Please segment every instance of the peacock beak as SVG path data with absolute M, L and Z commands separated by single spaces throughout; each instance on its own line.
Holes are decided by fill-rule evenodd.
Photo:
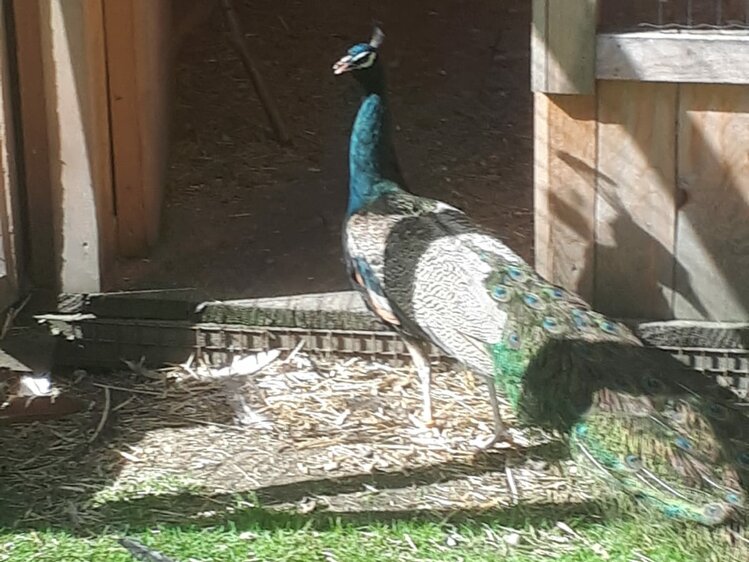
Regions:
M 339 75 L 344 73 L 353 69 L 353 65 L 351 64 L 352 58 L 349 54 L 343 57 L 332 66 L 334 75 Z

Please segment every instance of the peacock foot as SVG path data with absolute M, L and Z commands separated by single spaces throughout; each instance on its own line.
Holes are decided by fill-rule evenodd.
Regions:
M 437 423 L 434 418 L 430 416 L 429 418 L 422 417 L 421 422 L 422 424 L 428 428 L 432 428 L 437 427 Z
M 409 414 L 408 418 L 413 425 L 419 428 L 424 429 L 433 429 L 441 427 L 437 420 L 433 417 L 419 416 L 413 414 Z
M 498 443 L 503 443 L 510 447 L 516 447 L 518 444 L 506 429 L 502 429 L 497 431 L 487 439 L 478 437 L 472 442 L 479 450 L 488 450 Z

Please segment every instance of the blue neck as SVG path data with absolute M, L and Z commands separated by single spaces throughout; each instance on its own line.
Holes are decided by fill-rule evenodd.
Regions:
M 350 172 L 348 214 L 355 213 L 364 205 L 380 196 L 384 187 L 382 180 L 402 181 L 398 167 L 390 134 L 386 102 L 381 93 L 369 93 L 363 100 L 354 123 L 350 141 L 349 164 Z

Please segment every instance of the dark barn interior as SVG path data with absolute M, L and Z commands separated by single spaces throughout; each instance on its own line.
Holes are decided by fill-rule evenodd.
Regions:
M 349 77 L 335 78 L 330 67 L 354 41 L 367 39 L 373 21 L 380 21 L 387 36 L 384 49 L 396 131 L 396 145 L 411 189 L 419 194 L 439 198 L 465 210 L 484 227 L 499 235 L 527 259 L 532 258 L 532 140 L 529 59 L 530 3 L 526 1 L 440 0 L 428 3 L 378 2 L 278 2 L 256 0 L 236 4 L 248 45 L 287 124 L 294 144 L 284 148 L 276 142 L 251 82 L 229 40 L 223 12 L 219 8 L 185 37 L 176 59 L 170 157 L 160 239 L 147 259 L 121 260 L 117 273 L 122 289 L 196 287 L 218 299 L 329 291 L 349 288 L 341 264 L 340 227 L 346 202 L 348 137 L 359 99 L 358 87 Z

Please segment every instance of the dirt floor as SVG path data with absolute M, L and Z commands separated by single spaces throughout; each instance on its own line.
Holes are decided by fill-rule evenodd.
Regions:
M 480 451 L 473 441 L 489 436 L 491 420 L 485 384 L 466 372 L 437 363 L 434 390 L 436 428 L 425 428 L 419 421 L 420 389 L 412 370 L 355 358 L 336 360 L 302 353 L 285 354 L 241 386 L 198 363 L 159 373 L 141 370 L 92 376 L 81 371 L 70 378 L 57 378 L 60 388 L 90 402 L 91 409 L 60 420 L 0 428 L 0 490 L 3 502 L 0 524 L 15 528 L 67 528 L 90 532 L 130 525 L 219 520 L 252 500 L 267 508 L 304 513 L 315 511 L 353 516 L 378 513 L 383 517 L 407 517 L 420 513 L 440 518 L 505 511 L 515 506 L 560 514 L 590 515 L 596 511 L 595 482 L 575 470 L 555 441 L 541 433 L 511 429 L 516 445 L 498 444 L 489 452 Z M 503 417 L 514 425 L 510 408 L 503 406 Z
M 529 59 L 530 2 L 526 0 L 435 0 L 431 2 L 282 2 L 255 0 L 242 4 L 241 14 L 251 49 L 273 91 L 293 137 L 292 148 L 280 148 L 275 142 L 251 84 L 227 38 L 221 12 L 186 40 L 178 61 L 172 151 L 161 241 L 149 259 L 120 263 L 121 288 L 200 287 L 216 299 L 348 289 L 341 262 L 340 227 L 346 202 L 348 137 L 359 99 L 358 87 L 350 77 L 333 77 L 330 67 L 351 44 L 368 38 L 373 18 L 381 21 L 387 35 L 385 53 L 399 155 L 412 191 L 462 207 L 480 224 L 499 235 L 528 260 L 532 255 L 531 170 L 532 146 Z

